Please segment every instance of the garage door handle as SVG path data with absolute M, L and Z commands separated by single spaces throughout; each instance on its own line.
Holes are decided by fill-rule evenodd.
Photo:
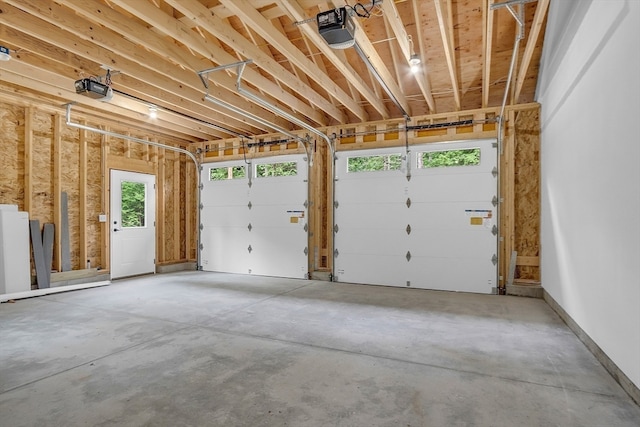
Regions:
M 120 229 L 114 228 L 113 231 L 115 232 L 122 231 L 122 229 Z

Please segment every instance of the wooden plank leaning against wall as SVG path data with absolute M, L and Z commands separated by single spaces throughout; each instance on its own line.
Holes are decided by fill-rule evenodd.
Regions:
M 499 273 L 501 277 L 500 286 L 505 285 L 510 256 L 513 250 L 517 251 L 516 281 L 527 283 L 536 283 L 540 281 L 539 260 L 539 222 L 540 212 L 539 189 L 540 184 L 539 171 L 539 104 L 532 103 L 507 107 L 508 119 L 503 140 L 504 152 L 500 158 L 501 166 L 501 232 Z M 309 223 L 311 227 L 310 244 L 310 271 L 330 271 L 332 259 L 329 252 L 332 237 L 331 222 L 331 188 L 330 169 L 327 164 L 327 150 L 323 141 L 317 141 L 315 159 L 310 175 L 312 181 L 310 198 Z M 473 124 L 413 131 L 408 132 L 409 144 L 417 144 L 470 139 L 497 138 L 497 125 L 485 120 L 495 118 L 499 111 L 498 107 L 471 111 L 414 117 L 410 125 L 436 125 L 471 119 Z M 399 146 L 405 146 L 405 136 L 401 128 L 404 124 L 404 120 L 389 120 L 362 124 L 331 127 L 319 129 L 328 134 L 344 135 L 336 140 L 336 151 Z M 245 155 L 253 158 L 262 156 L 305 152 L 296 144 L 291 145 L 283 144 L 258 146 L 244 152 L 245 147 L 238 138 L 216 141 L 209 141 L 200 146 L 204 153 L 203 162 L 243 159 Z M 281 135 L 260 136 L 261 141 L 280 141 Z
M 46 102 L 37 103 L 12 94 L 2 93 L 0 97 L 0 204 L 17 204 L 19 209 L 28 211 L 30 219 L 39 219 L 41 225 L 47 222 L 55 223 L 56 233 L 60 228 L 60 192 L 66 192 L 69 200 L 70 246 L 72 270 L 85 269 L 89 260 L 92 267 L 109 270 L 109 242 L 108 223 L 99 223 L 99 214 L 109 214 L 109 170 L 113 168 L 156 175 L 157 206 L 156 223 L 157 240 L 156 263 L 162 265 L 195 260 L 195 237 L 185 235 L 195 231 L 195 206 L 186 205 L 186 192 L 194 201 L 195 181 L 194 167 L 188 168 L 187 159 L 161 149 L 65 126 L 64 109 Z M 140 130 L 128 129 L 93 117 L 88 119 L 74 115 L 73 120 L 104 129 L 141 138 L 152 138 L 156 142 L 169 143 L 154 135 L 143 134 Z M 60 271 L 60 239 L 56 236 L 53 269 Z M 164 230 L 171 230 L 170 236 L 164 234 Z

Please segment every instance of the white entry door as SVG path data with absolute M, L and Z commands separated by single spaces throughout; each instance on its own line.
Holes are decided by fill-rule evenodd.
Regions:
M 249 164 L 242 160 L 212 163 L 203 165 L 202 176 L 203 187 L 201 199 L 203 206 L 201 220 L 203 225 L 201 237 L 202 245 L 201 257 L 203 270 L 269 276 L 296 278 L 306 278 L 308 270 L 308 232 L 307 221 L 308 163 L 304 155 L 284 155 L 255 159 Z
M 155 176 L 145 174 L 115 170 L 111 170 L 110 217 L 109 221 L 111 241 L 111 277 L 116 278 L 151 273 L 155 273 L 155 208 Z
M 497 248 L 496 209 L 493 203 L 497 190 L 497 179 L 493 172 L 496 165 L 496 150 L 493 139 L 411 146 L 408 156 L 403 147 L 343 152 L 337 153 L 336 169 L 335 258 L 335 279 L 348 282 L 483 293 L 491 293 L 496 281 L 496 260 Z

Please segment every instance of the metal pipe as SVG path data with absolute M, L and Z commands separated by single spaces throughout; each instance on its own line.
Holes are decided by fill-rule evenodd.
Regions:
M 189 119 L 203 124 L 230 134 L 234 135 L 238 137 L 243 137 L 251 139 L 251 137 L 238 132 L 213 123 L 208 122 L 204 120 L 194 117 L 188 115 L 172 109 L 168 108 L 155 104 L 133 95 L 120 91 L 116 89 L 113 89 L 113 92 L 148 105 L 150 107 L 152 106 L 160 110 L 166 111 Z
M 239 93 L 266 108 L 269 109 L 282 117 L 319 136 L 325 140 L 329 149 L 332 161 L 331 163 L 332 195 L 331 201 L 332 205 L 332 222 L 331 229 L 335 230 L 335 149 L 332 144 L 332 140 L 325 134 L 319 131 L 296 117 L 267 101 L 249 91 L 242 88 L 241 83 L 242 73 L 246 64 L 240 64 L 237 77 L 236 85 Z M 335 244 L 335 238 L 331 240 L 331 247 L 330 249 L 332 260 L 334 256 Z M 332 262 L 331 274 L 334 278 L 334 262 Z
M 390 89 L 377 70 L 373 65 L 365 53 L 362 49 L 357 42 L 353 45 L 356 51 L 366 65 L 368 69 L 372 72 L 374 76 L 394 103 L 400 110 L 405 118 L 405 120 L 409 120 L 409 115 L 399 102 Z
M 504 113 L 513 74 L 515 67 L 520 41 L 524 38 L 522 22 L 524 22 L 523 16 L 524 12 L 523 5 L 524 1 L 520 0 L 520 7 L 519 9 L 520 19 L 516 19 L 519 25 L 519 30 L 516 36 L 508 75 L 506 83 L 505 90 L 501 107 L 500 114 L 497 118 L 498 127 L 497 130 L 497 163 L 496 167 L 497 171 L 497 186 L 498 202 L 496 212 L 496 220 L 499 232 L 497 234 L 497 244 L 498 250 L 496 255 L 498 260 L 497 265 L 500 266 L 500 240 L 501 230 L 500 226 L 501 216 L 501 184 L 500 186 L 501 173 L 500 160 L 503 153 L 503 137 L 502 137 L 505 119 L 504 118 Z M 499 268 L 496 277 L 496 287 L 501 290 Z M 509 4 L 501 4 L 506 6 L 510 8 Z
M 333 149 L 331 141 L 327 135 L 319 131 L 313 127 L 289 113 L 283 110 L 277 106 L 265 100 L 241 87 L 241 82 L 242 74 L 247 63 L 240 63 L 236 83 L 236 87 L 239 93 L 259 104 L 267 109 L 272 111 L 293 123 L 323 138 L 331 148 L 331 152 L 333 153 Z
M 200 164 L 196 156 L 188 150 L 156 142 L 117 133 L 93 127 L 72 122 L 71 119 L 71 111 L 72 103 L 68 103 L 66 106 L 66 124 L 67 126 L 94 132 L 104 135 L 132 141 L 148 145 L 166 149 L 187 155 L 195 164 L 198 178 L 197 204 L 196 221 L 198 225 L 196 260 L 197 264 L 196 269 L 201 270 L 200 246 L 201 242 L 200 216 L 201 184 L 201 169 Z
M 263 125 L 273 129 L 296 140 L 300 140 L 301 138 L 291 132 L 252 113 L 247 112 L 239 108 L 234 105 L 218 99 L 208 94 L 205 94 L 204 99 L 217 105 L 227 109 L 233 112 L 255 121 Z

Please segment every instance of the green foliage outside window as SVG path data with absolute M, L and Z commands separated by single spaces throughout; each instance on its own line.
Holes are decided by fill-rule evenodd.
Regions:
M 402 161 L 400 154 L 392 154 L 388 155 L 379 155 L 355 157 L 348 158 L 348 163 L 347 172 L 364 172 L 377 171 L 400 170 Z
M 210 181 L 222 180 L 243 178 L 246 176 L 245 167 L 243 166 L 237 166 L 233 167 L 226 167 L 210 168 Z
M 281 163 L 260 164 L 256 165 L 256 176 L 260 178 L 263 177 L 274 177 L 289 176 L 293 176 L 297 175 L 297 162 L 283 162 Z
M 121 222 L 123 227 L 145 227 L 145 191 L 146 187 L 144 183 L 123 181 L 121 184 Z
M 480 165 L 480 148 L 474 148 L 472 149 L 437 151 L 426 152 L 420 153 L 418 160 L 418 168 L 427 168 L 442 167 L 459 166 Z

